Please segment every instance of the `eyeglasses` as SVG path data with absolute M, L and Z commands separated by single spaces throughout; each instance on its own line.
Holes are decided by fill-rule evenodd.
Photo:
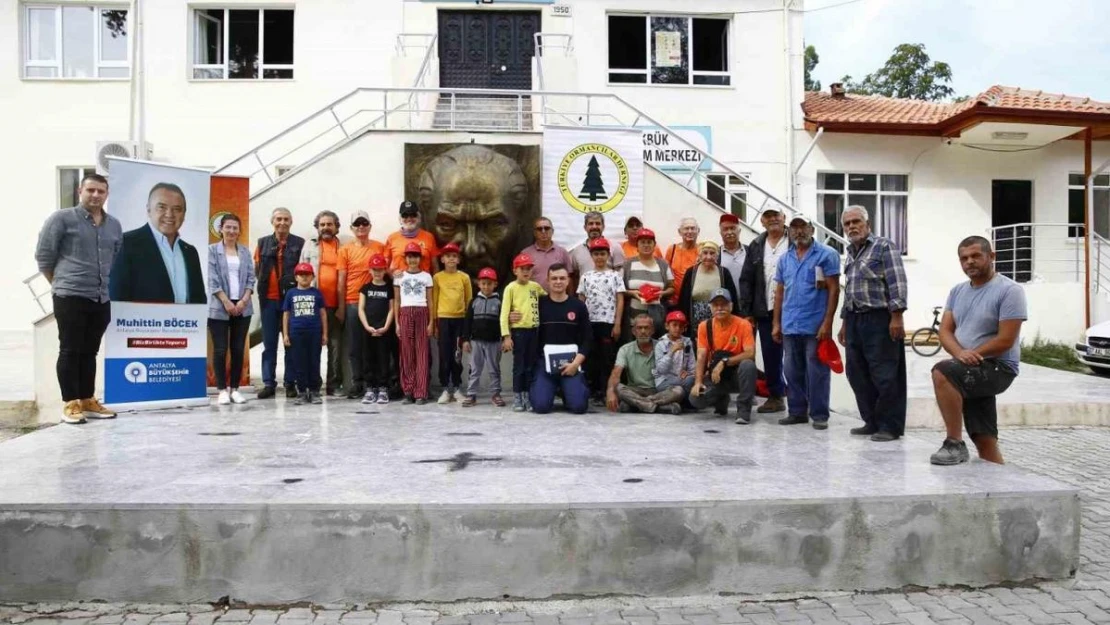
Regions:
M 546 231 L 553 231 L 553 227 L 549 226 L 537 226 L 539 227 L 535 227 L 535 231 L 545 232 Z
M 354 227 L 366 227 L 370 226 L 370 222 L 363 220 L 359 220 L 352 223 L 353 228 Z

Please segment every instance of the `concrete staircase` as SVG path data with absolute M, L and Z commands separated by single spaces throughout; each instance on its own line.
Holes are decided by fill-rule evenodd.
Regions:
M 531 97 L 470 96 L 451 94 L 443 94 L 437 101 L 432 128 L 436 130 L 499 131 L 513 132 L 533 130 Z

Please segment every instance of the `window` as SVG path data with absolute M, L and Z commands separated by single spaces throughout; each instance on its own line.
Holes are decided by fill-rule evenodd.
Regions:
M 83 167 L 62 167 L 58 169 L 58 209 L 73 207 L 78 205 L 80 183 L 85 175 L 96 173 L 95 167 L 91 166 Z
M 729 64 L 729 35 L 730 19 L 656 15 L 609 15 L 608 23 L 609 82 L 674 85 L 730 85 Z
M 129 78 L 128 10 L 87 5 L 74 6 L 42 5 L 25 5 L 24 22 L 24 78 L 74 78 L 78 79 Z
M 908 175 L 871 174 L 859 173 L 819 173 L 817 183 L 818 216 L 824 226 L 839 234 L 843 234 L 841 219 L 843 211 L 847 206 L 856 205 L 862 206 L 868 211 L 872 232 L 888 239 L 905 255 L 908 249 L 907 213 L 908 197 Z
M 1092 184 L 1093 197 L 1093 224 L 1095 233 L 1106 238 L 1110 238 L 1110 175 L 1096 175 Z M 1069 174 L 1068 199 L 1068 223 L 1079 224 L 1084 223 L 1084 176 L 1080 174 Z M 1084 228 L 1081 226 L 1069 227 L 1069 237 L 1084 237 Z
M 745 179 L 750 178 L 750 174 L 742 174 L 743 178 L 738 176 L 717 173 L 707 174 L 707 181 L 706 198 L 712 203 L 738 217 L 745 223 L 749 222 L 747 210 L 747 204 L 749 188 Z M 725 199 L 727 194 L 729 200 L 727 205 Z
M 205 80 L 244 79 L 292 79 L 294 75 L 294 11 L 290 9 L 193 9 L 193 51 L 192 78 Z

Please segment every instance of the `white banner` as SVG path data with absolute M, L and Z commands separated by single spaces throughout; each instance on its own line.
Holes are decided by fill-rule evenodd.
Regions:
M 105 402 L 117 408 L 166 406 L 206 401 L 206 355 L 208 218 L 210 209 L 210 175 L 206 171 L 131 160 L 113 159 L 111 163 L 111 202 L 108 210 L 119 219 L 124 229 L 123 244 L 113 263 L 109 286 L 112 316 L 105 338 Z
M 583 240 L 583 215 L 591 210 L 605 214 L 605 236 L 613 241 L 623 240 L 623 225 L 630 216 L 643 217 L 643 138 L 640 129 L 607 129 L 547 126 L 544 132 L 543 153 L 543 214 L 552 220 L 555 230 L 554 242 L 569 249 Z

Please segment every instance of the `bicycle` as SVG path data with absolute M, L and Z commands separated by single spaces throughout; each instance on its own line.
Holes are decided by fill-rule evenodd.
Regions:
M 921 356 L 928 357 L 934 356 L 940 351 L 941 347 L 939 336 L 940 317 L 943 307 L 935 307 L 933 310 L 934 319 L 931 327 L 924 327 L 919 329 L 914 332 L 911 338 L 911 347 L 915 353 Z

